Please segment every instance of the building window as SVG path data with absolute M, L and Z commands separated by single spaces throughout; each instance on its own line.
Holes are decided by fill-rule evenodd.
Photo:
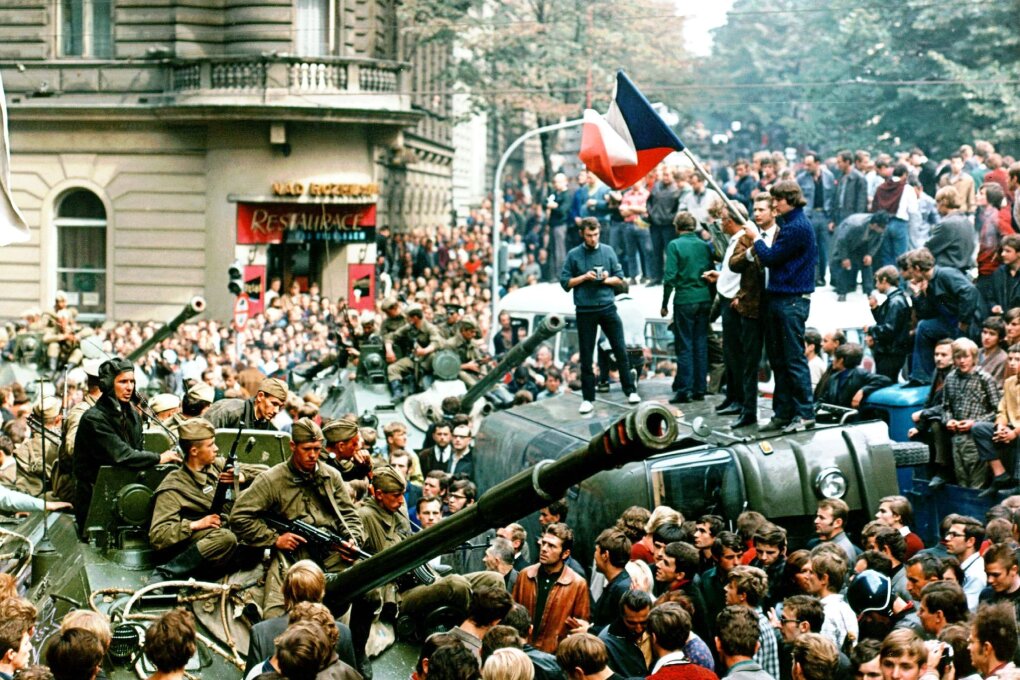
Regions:
M 113 0 L 60 0 L 61 57 L 113 58 Z
M 333 21 L 332 16 L 332 0 L 296 0 L 294 48 L 297 56 L 306 57 L 321 57 L 331 54 L 332 30 Z
M 104 317 L 106 312 L 106 257 L 107 223 L 105 208 L 97 196 L 90 191 L 77 189 L 67 193 L 60 198 L 57 206 L 55 224 L 57 235 L 57 287 L 67 293 L 69 304 L 77 308 L 81 317 L 85 319 Z

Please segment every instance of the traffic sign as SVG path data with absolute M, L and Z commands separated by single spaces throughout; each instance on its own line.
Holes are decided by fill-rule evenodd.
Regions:
M 240 332 L 244 330 L 247 324 L 249 317 L 249 296 L 245 292 L 236 297 L 233 309 L 233 324 L 235 331 Z

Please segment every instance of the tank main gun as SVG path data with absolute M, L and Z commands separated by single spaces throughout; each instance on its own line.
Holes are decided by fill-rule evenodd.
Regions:
M 482 495 L 477 502 L 446 518 L 437 524 L 341 572 L 328 588 L 332 596 L 346 602 L 391 581 L 490 528 L 505 525 L 535 511 L 564 496 L 569 488 L 600 472 L 644 459 L 661 451 L 674 442 L 678 432 L 674 415 L 661 404 L 645 403 L 612 424 L 589 441 L 556 460 L 544 460 L 502 482 Z
M 493 387 L 506 373 L 514 370 L 544 342 L 551 338 L 565 327 L 565 322 L 562 316 L 551 314 L 538 324 L 533 333 L 509 350 L 502 360 L 463 395 L 460 400 L 460 413 L 469 413 L 474 403 Z
M 155 331 L 152 337 L 145 341 L 125 357 L 133 363 L 138 362 L 150 349 L 170 336 L 185 322 L 204 311 L 207 305 L 203 297 L 195 296 L 187 303 L 179 314 L 166 324 Z

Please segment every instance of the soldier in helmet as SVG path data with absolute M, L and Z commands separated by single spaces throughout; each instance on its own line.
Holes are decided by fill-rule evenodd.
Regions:
M 168 450 L 160 454 L 142 450 L 142 422 L 133 402 L 135 395 L 134 365 L 125 359 L 113 358 L 100 365 L 99 377 L 102 393 L 95 406 L 88 410 L 81 419 L 75 438 L 75 451 L 73 459 L 73 472 L 75 480 L 75 507 L 79 527 L 83 529 L 99 468 L 106 465 L 136 469 L 141 469 L 172 462 L 180 463 L 181 459 L 176 451 Z
M 245 429 L 276 430 L 272 420 L 287 401 L 288 391 L 285 382 L 275 378 L 264 378 L 258 386 L 255 396 L 249 399 L 223 399 L 215 403 L 205 412 L 204 417 L 216 428 L 236 428 L 242 425 Z
M 56 437 L 49 437 L 45 443 L 45 473 L 43 457 L 43 433 L 34 430 L 32 436 L 19 444 L 14 452 L 17 468 L 16 490 L 34 496 L 42 496 L 44 489 L 44 478 L 52 481 L 55 462 L 59 454 L 59 445 L 54 441 Z M 40 424 L 58 437 L 61 424 L 61 401 L 55 397 L 44 397 L 33 405 L 33 414 Z
M 330 463 L 340 471 L 344 481 L 350 481 L 356 479 L 367 479 L 371 476 L 372 467 L 371 456 L 368 450 L 363 446 L 357 419 L 350 414 L 326 424 L 322 429 L 325 440 L 325 450 L 330 459 Z
M 266 577 L 263 616 L 267 618 L 283 612 L 284 602 L 281 589 L 287 565 L 299 559 L 316 559 L 326 573 L 344 570 L 351 557 L 339 553 L 313 554 L 302 537 L 290 532 L 281 532 L 269 526 L 264 519 L 268 515 L 283 521 L 301 520 L 318 527 L 326 528 L 356 545 L 361 545 L 364 535 L 362 523 L 353 504 L 351 494 L 339 471 L 319 460 L 324 439 L 321 429 L 310 418 L 301 418 L 292 424 L 291 457 L 262 474 L 236 500 L 230 516 L 230 526 L 242 543 L 259 548 L 273 548 L 274 552 Z
M 485 359 L 484 354 L 477 344 L 476 340 L 478 332 L 477 323 L 470 317 L 465 317 L 459 321 L 459 331 L 452 337 L 445 341 L 444 348 L 456 351 L 461 362 L 459 377 L 469 388 L 475 384 L 482 374 L 482 366 Z
M 387 377 L 394 399 L 399 400 L 403 398 L 403 378 L 416 370 L 415 361 L 419 362 L 418 370 L 426 372 L 430 370 L 429 356 L 442 345 L 443 339 L 435 325 L 425 320 L 422 307 L 416 304 L 408 306 L 406 314 L 407 322 L 391 334 L 384 336 L 387 362 L 390 364 L 387 370 Z M 402 354 L 402 359 L 397 357 L 398 351 Z
M 210 511 L 219 484 L 233 485 L 235 470 L 224 470 L 227 461 L 219 455 L 212 424 L 201 418 L 193 418 L 179 425 L 180 447 L 185 456 L 184 465 L 166 476 L 155 492 L 155 503 L 149 533 L 150 544 L 157 550 L 178 553 L 173 559 L 155 571 L 167 579 L 187 576 L 201 566 L 224 567 L 229 563 L 237 548 L 237 538 L 226 526 L 225 516 L 229 511 L 233 499 L 228 499 L 219 513 Z

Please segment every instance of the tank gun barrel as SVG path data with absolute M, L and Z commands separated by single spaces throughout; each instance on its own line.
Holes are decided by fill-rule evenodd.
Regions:
M 129 354 L 126 358 L 133 363 L 139 360 L 154 346 L 170 336 L 185 322 L 205 310 L 206 303 L 203 297 L 195 296 L 185 305 L 181 312 L 168 323 L 156 330 L 152 337 L 145 341 Z
M 578 448 L 556 460 L 546 460 L 507 479 L 484 494 L 472 505 L 398 544 L 380 552 L 371 558 L 357 563 L 338 575 L 337 581 L 330 585 L 330 594 L 348 602 L 362 594 L 382 585 L 492 527 L 501 526 L 518 519 L 564 496 L 570 487 L 600 472 L 651 456 L 669 446 L 678 435 L 674 414 L 662 405 L 647 403 L 638 407 Z
M 538 324 L 534 332 L 525 339 L 510 349 L 501 361 L 465 393 L 460 402 L 462 413 L 468 413 L 475 402 L 487 392 L 508 372 L 515 369 L 542 343 L 551 338 L 565 327 L 565 322 L 562 316 L 551 314 Z

